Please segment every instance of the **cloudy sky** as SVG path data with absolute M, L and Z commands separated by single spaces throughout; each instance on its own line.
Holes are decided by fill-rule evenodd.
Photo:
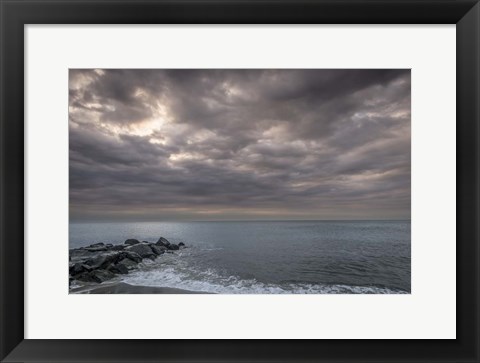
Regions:
M 411 99 L 409 70 L 69 70 L 70 186 L 70 217 L 72 221 L 238 220 L 265 219 L 410 219 L 411 184 Z

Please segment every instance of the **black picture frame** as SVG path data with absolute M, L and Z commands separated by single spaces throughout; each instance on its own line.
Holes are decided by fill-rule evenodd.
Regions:
M 74 0 L 0 0 L 1 26 L 1 111 L 0 134 L 1 138 L 0 231 L 1 282 L 0 303 L 0 360 L 7 362 L 201 362 L 215 361 L 236 362 L 299 362 L 303 361 L 356 362 L 479 362 L 479 218 L 479 165 L 480 9 L 479 0 L 343 0 L 339 1 L 283 0 L 225 0 L 221 1 L 209 0 L 139 0 Z M 427 24 L 456 24 L 457 94 L 456 98 L 457 192 L 457 339 L 450 340 L 180 340 L 24 340 L 24 147 L 24 26 L 28 24 L 154 24 L 158 23 L 221 24 Z

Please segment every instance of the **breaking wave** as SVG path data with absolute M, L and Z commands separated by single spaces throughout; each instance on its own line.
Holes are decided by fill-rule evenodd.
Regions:
M 132 272 L 122 280 L 127 283 L 134 285 L 176 288 L 199 292 L 225 294 L 407 294 L 408 292 L 396 289 L 374 286 L 351 286 L 343 284 L 317 284 L 297 282 L 284 282 L 276 284 L 262 282 L 255 279 L 243 279 L 237 276 L 223 274 L 213 268 L 201 269 L 187 265 L 185 260 L 174 264 L 166 262 L 159 263 L 155 261 L 143 263 L 140 269 Z

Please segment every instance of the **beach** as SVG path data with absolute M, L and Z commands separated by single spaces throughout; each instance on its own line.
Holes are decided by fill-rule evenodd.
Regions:
M 203 294 L 203 292 L 198 292 L 175 288 L 163 287 L 141 286 L 131 285 L 126 283 L 120 282 L 114 283 L 107 283 L 96 286 L 91 285 L 77 288 L 71 289 L 70 293 L 85 294 Z

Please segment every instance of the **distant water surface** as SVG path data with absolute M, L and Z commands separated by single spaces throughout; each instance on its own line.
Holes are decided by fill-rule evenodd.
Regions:
M 126 223 L 70 223 L 70 248 L 84 246 L 96 242 L 119 244 L 129 238 L 156 242 L 161 235 L 174 243 L 183 242 L 189 247 L 176 253 L 162 255 L 154 261 L 142 263 L 141 268 L 121 278 L 125 282 L 137 285 L 158 286 L 219 293 L 409 293 L 411 288 L 411 232 L 410 221 L 269 221 L 243 222 L 158 222 Z

